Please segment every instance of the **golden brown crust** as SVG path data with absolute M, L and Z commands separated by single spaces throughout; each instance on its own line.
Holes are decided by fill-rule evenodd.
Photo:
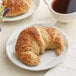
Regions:
M 60 55 L 61 53 L 64 49 L 64 40 L 62 36 L 57 29 L 50 27 L 30 27 L 28 28 L 23 30 L 20 34 L 17 41 L 15 48 L 16 52 L 16 56 L 17 56 L 19 60 L 26 64 L 31 66 L 36 65 L 38 65 L 40 63 L 40 59 L 39 55 L 44 53 L 45 51 L 45 50 L 49 49 L 53 49 L 55 51 L 56 55 Z M 30 55 L 31 58 L 29 58 Z
M 38 65 L 40 62 L 40 57 L 35 54 L 31 51 L 25 51 L 27 52 L 22 52 L 21 51 L 20 56 L 16 53 L 16 56 L 20 58 L 18 59 L 23 62 L 25 64 L 32 66 Z
M 10 8 L 10 10 L 7 15 L 8 16 L 17 16 L 26 12 L 29 10 L 32 0 L 3 0 L 3 4 L 5 8 L 5 9 Z

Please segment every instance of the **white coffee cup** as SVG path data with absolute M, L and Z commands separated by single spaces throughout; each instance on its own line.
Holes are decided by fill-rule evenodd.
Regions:
M 54 18 L 55 16 L 55 20 L 56 19 L 60 22 L 71 22 L 75 20 L 76 18 L 76 12 L 71 13 L 67 14 L 65 14 L 59 13 L 54 10 L 53 11 L 52 4 L 54 0 L 44 0 L 44 1 L 48 7 L 50 11 L 53 16 Z

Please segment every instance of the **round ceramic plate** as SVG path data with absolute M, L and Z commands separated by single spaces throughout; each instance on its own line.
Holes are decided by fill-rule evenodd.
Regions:
M 68 42 L 66 37 L 64 33 L 58 28 L 57 28 L 60 32 L 64 38 L 65 42 L 65 48 L 61 55 L 59 56 L 58 56 L 53 52 L 55 51 L 48 50 L 50 51 L 46 51 L 42 56 L 41 54 L 41 61 L 39 65 L 37 66 L 31 67 L 26 65 L 22 63 L 16 58 L 15 53 L 15 45 L 19 34 L 22 30 L 28 28 L 26 27 L 34 26 L 38 26 L 47 27 L 45 26 L 56 28 L 56 27 L 46 24 L 29 24 L 27 25 L 22 27 L 16 30 L 10 37 L 7 42 L 6 47 L 6 52 L 8 57 L 13 63 L 19 67 L 21 67 L 21 68 L 33 71 L 39 71 L 48 69 L 53 67 L 59 64 L 63 59 L 67 51 L 68 47 Z
M 28 12 L 18 16 L 14 17 L 6 17 L 5 16 L 4 21 L 15 21 L 20 20 L 26 18 L 30 16 L 36 11 L 39 6 L 40 2 L 40 0 L 32 0 L 32 4 L 29 11 Z

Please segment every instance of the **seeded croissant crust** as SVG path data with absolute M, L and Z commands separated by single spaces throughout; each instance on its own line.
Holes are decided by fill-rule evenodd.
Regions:
M 4 6 L 4 10 L 8 8 L 10 8 L 10 10 L 6 16 L 17 16 L 27 12 L 29 9 L 31 5 L 32 1 L 33 0 L 2 0 L 3 2 L 2 3 Z
M 50 49 L 55 50 L 53 51 L 57 54 L 55 55 L 61 55 L 61 53 L 64 49 L 64 41 L 63 37 L 56 28 L 48 27 L 37 27 L 33 26 L 31 27 L 30 27 L 26 29 L 23 30 L 19 35 L 18 39 L 16 43 L 15 50 L 17 58 L 23 63 L 31 66 L 38 65 L 40 62 L 40 56 L 39 55 L 44 53 L 46 51 L 44 50 Z

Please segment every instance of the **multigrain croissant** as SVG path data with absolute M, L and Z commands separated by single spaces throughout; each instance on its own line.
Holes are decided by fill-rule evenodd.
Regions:
M 31 66 L 38 65 L 40 62 L 40 56 L 39 55 L 44 53 L 46 49 L 47 50 L 50 49 L 55 50 L 53 51 L 57 54 L 55 55 L 60 55 L 61 53 L 64 49 L 64 40 L 62 36 L 56 28 L 50 27 L 37 27 L 34 26 L 30 27 L 26 29 L 23 30 L 19 35 L 15 48 L 16 55 L 19 60 L 23 63 Z
M 10 9 L 10 10 L 6 16 L 17 16 L 21 14 L 26 13 L 29 9 L 32 2 L 32 0 L 2 0 L 3 2 L 2 3 L 4 7 L 4 10 L 8 8 Z

